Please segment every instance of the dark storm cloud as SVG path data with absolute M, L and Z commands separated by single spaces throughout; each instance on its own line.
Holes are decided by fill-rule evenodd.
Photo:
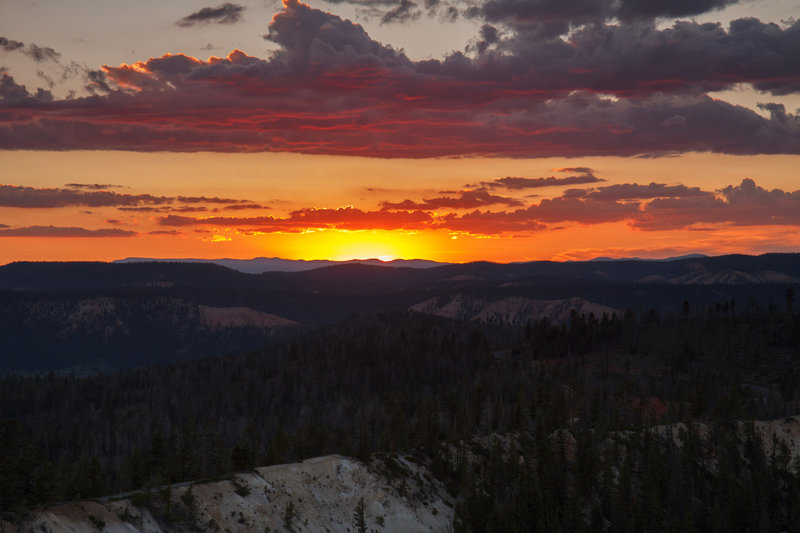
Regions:
M 17 84 L 13 77 L 4 73 L 0 75 L 0 101 L 5 100 L 22 100 L 31 98 L 31 96 L 24 85 Z M 0 115 L 0 120 L 2 119 L 2 115 Z
M 723 8 L 729 5 L 740 3 L 740 0 L 623 0 L 616 11 L 616 16 L 621 19 L 649 17 L 682 17 L 696 15 Z
M 223 24 L 232 24 L 242 20 L 242 14 L 245 8 L 241 5 L 230 3 L 225 3 L 216 7 L 206 7 L 183 18 L 176 23 L 177 26 L 184 27 L 189 27 L 202 24 L 214 23 Z
M 645 19 L 682 17 L 696 15 L 737 3 L 738 0 L 565 0 L 490 0 L 468 11 L 470 16 L 479 17 L 491 22 L 501 22 L 515 26 L 526 26 L 543 35 L 559 35 L 567 32 L 570 26 L 616 19 L 627 21 Z
M 286 0 L 284 10 L 273 17 L 266 37 L 279 47 L 268 60 L 235 51 L 226 57 L 203 61 L 181 54 L 169 54 L 132 65 L 108 67 L 92 83 L 94 96 L 46 102 L 4 76 L 0 89 L 0 146 L 11 149 L 110 149 L 144 151 L 276 151 L 382 157 L 497 156 L 524 157 L 604 155 L 658 155 L 700 151 L 735 154 L 800 154 L 800 119 L 777 104 L 766 104 L 767 119 L 749 109 L 707 97 L 703 92 L 745 84 L 782 94 L 800 86 L 800 21 L 783 27 L 751 19 L 735 20 L 727 30 L 719 25 L 680 21 L 660 30 L 653 23 L 593 24 L 576 29 L 569 39 L 539 38 L 523 31 L 500 32 L 485 28 L 481 38 L 492 45 L 475 57 L 456 52 L 441 60 L 412 61 L 401 52 L 373 40 L 361 26 L 293 0 Z
M 800 21 L 784 27 L 751 19 L 737 19 L 726 29 L 719 24 L 678 21 L 661 30 L 653 24 L 641 22 L 615 25 L 593 24 L 576 29 L 567 40 L 559 37 L 544 38 L 524 31 L 516 32 L 496 43 L 482 60 L 498 72 L 509 76 L 526 77 L 541 90 L 580 89 L 626 96 L 656 92 L 697 92 L 730 88 L 736 83 L 750 83 L 759 89 L 779 94 L 795 91 L 800 83 L 800 56 L 794 52 L 800 45 Z

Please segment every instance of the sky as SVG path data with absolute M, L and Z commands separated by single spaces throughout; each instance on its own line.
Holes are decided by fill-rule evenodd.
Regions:
M 21 0 L 0 3 L 0 264 L 22 260 L 110 260 L 128 257 L 178 258 L 279 257 L 290 259 L 419 258 L 456 262 L 477 261 L 582 260 L 601 256 L 657 258 L 689 254 L 800 252 L 800 9 L 795 0 L 458 0 L 211 1 Z

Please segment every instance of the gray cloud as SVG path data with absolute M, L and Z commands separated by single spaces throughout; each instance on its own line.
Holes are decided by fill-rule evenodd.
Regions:
M 410 0 L 400 0 L 400 3 L 396 7 L 385 13 L 381 19 L 381 24 L 398 23 L 405 23 L 419 17 L 420 13 L 415 3 Z
M 189 27 L 202 24 L 214 23 L 223 24 L 232 24 L 242 20 L 242 14 L 245 8 L 241 5 L 230 3 L 225 3 L 215 7 L 206 7 L 179 20 L 176 25 L 180 27 Z
M 0 50 L 7 52 L 17 51 L 26 55 L 37 62 L 53 61 L 58 62 L 61 56 L 57 51 L 50 47 L 45 47 L 39 46 L 33 43 L 26 45 L 22 42 L 8 39 L 4 37 L 0 37 Z
M 37 62 L 52 61 L 58 62 L 61 55 L 51 47 L 41 47 L 34 44 L 30 44 L 25 48 L 23 52 Z
M 18 50 L 24 47 L 24 43 L 17 41 L 8 39 L 4 37 L 0 36 L 0 48 L 4 51 L 13 51 Z
M 597 200 L 611 201 L 640 199 L 667 198 L 705 197 L 713 198 L 713 193 L 709 191 L 704 191 L 697 187 L 689 187 L 682 185 L 677 185 L 671 186 L 652 182 L 647 185 L 640 185 L 635 183 L 617 184 L 598 188 L 586 194 L 586 196 Z
M 466 11 L 472 18 L 482 18 L 490 22 L 507 24 L 529 34 L 544 37 L 551 37 L 564 34 L 572 27 L 587 24 L 594 24 L 617 19 L 626 22 L 697 15 L 736 3 L 740 0 L 569 0 L 489 0 Z

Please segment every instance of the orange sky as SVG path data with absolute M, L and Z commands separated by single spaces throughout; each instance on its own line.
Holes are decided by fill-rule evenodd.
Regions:
M 381 202 L 420 201 L 466 190 L 467 186 L 507 176 L 552 176 L 563 167 L 589 167 L 601 182 L 571 186 L 552 186 L 518 191 L 492 190 L 504 198 L 517 198 L 522 206 L 489 205 L 478 207 L 479 212 L 508 212 L 561 196 L 569 187 L 590 190 L 623 183 L 684 185 L 712 193 L 751 177 L 760 188 L 795 191 L 800 158 L 796 156 L 732 156 L 697 154 L 652 159 L 611 157 L 531 159 L 465 158 L 406 160 L 287 154 L 145 154 L 125 152 L 47 152 L 17 151 L 3 153 L 7 184 L 35 184 L 39 190 L 63 190 L 68 183 L 114 185 L 104 190 L 120 194 L 160 197 L 199 196 L 244 200 L 261 207 L 220 212 L 221 205 L 204 203 L 169 206 L 208 209 L 176 215 L 200 220 L 211 217 L 289 217 L 291 212 L 307 208 L 339 208 L 346 205 L 364 211 L 379 211 Z M 465 231 L 451 228 L 343 229 L 310 225 L 276 232 L 225 224 L 162 225 L 162 218 L 176 211 L 151 212 L 125 211 L 116 206 L 73 205 L 60 207 L 0 207 L 0 222 L 10 227 L 51 226 L 95 229 L 110 228 L 133 233 L 128 236 L 88 237 L 5 236 L 0 239 L 0 263 L 22 260 L 112 260 L 130 256 L 204 258 L 274 256 L 292 259 L 417 258 L 460 262 L 476 260 L 519 261 L 542 259 L 588 259 L 599 256 L 665 257 L 695 252 L 711 254 L 799 250 L 800 242 L 796 226 L 717 223 L 659 230 L 642 230 L 631 226 L 631 221 L 548 221 L 546 228 L 483 234 L 480 226 Z M 431 209 L 438 217 L 475 212 L 475 208 L 459 209 Z

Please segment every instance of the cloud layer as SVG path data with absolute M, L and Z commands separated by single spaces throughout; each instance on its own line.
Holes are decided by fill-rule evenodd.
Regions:
M 800 191 L 788 192 L 779 189 L 769 190 L 759 187 L 752 179 L 746 178 L 737 186 L 729 186 L 717 192 L 679 185 L 627 183 L 584 189 L 568 189 L 558 196 L 512 210 L 476 210 L 471 203 L 454 201 L 450 206 L 432 200 L 396 202 L 383 202 L 379 210 L 364 210 L 351 207 L 333 209 L 323 208 L 306 208 L 292 212 L 286 217 L 261 216 L 249 217 L 188 217 L 174 214 L 160 217 L 159 224 L 167 227 L 210 226 L 221 228 L 238 228 L 253 232 L 296 232 L 319 229 L 369 230 L 378 229 L 413 230 L 436 229 L 480 235 L 521 233 L 551 229 L 555 225 L 570 223 L 589 225 L 625 221 L 634 229 L 646 231 L 683 229 L 700 229 L 712 231 L 725 226 L 800 226 Z M 466 191 L 458 199 L 470 198 Z M 493 203 L 512 203 L 487 201 L 481 206 Z
M 501 235 L 508 236 L 523 235 L 575 225 L 589 226 L 621 222 L 636 231 L 694 230 L 712 233 L 724 228 L 747 227 L 768 227 L 800 228 L 800 191 L 768 190 L 749 178 L 715 191 L 685 185 L 625 183 L 597 185 L 603 181 L 589 173 L 552 179 L 582 178 L 587 181 L 584 188 L 566 188 L 570 183 L 561 181 L 562 191 L 554 197 L 534 200 L 513 195 L 526 193 L 526 188 L 507 187 L 510 196 L 493 195 L 485 185 L 430 198 L 381 201 L 371 208 L 349 206 L 336 208 L 306 206 L 284 214 L 265 214 L 267 208 L 255 203 L 227 203 L 235 200 L 215 197 L 162 197 L 146 194 L 122 194 L 93 190 L 89 183 L 78 189 L 37 189 L 29 187 L 0 186 L 0 207 L 24 209 L 73 208 L 74 212 L 92 206 L 93 211 L 80 211 L 113 226 L 130 226 L 131 230 L 114 227 L 87 229 L 66 224 L 22 226 L 0 225 L 0 237 L 129 237 L 139 235 L 181 236 L 188 229 L 249 235 L 264 233 L 299 233 L 322 230 L 372 231 L 377 230 L 423 231 L 436 230 L 482 236 Z M 123 220 L 108 217 L 109 208 L 127 216 Z M 543 181 L 552 186 L 550 178 L 516 178 Z M 240 216 L 225 210 L 249 210 Z M 147 219 L 139 220 L 137 213 L 151 213 Z M 488 183 L 509 183 L 502 178 Z M 588 171 L 592 169 L 577 168 L 568 170 Z
M 266 60 L 235 51 L 224 58 L 200 59 L 173 53 L 131 65 L 107 66 L 89 81 L 93 96 L 53 101 L 30 92 L 5 73 L 0 80 L 0 146 L 9 149 L 103 149 L 149 151 L 273 151 L 387 157 L 428 157 L 478 155 L 518 157 L 663 154 L 698 151 L 734 154 L 800 154 L 800 118 L 776 104 L 765 104 L 769 119 L 746 108 L 713 99 L 704 93 L 744 84 L 779 95 L 800 91 L 800 21 L 784 26 L 739 18 L 728 27 L 684 21 L 659 30 L 654 17 L 690 14 L 719 7 L 728 2 L 576 2 L 493 0 L 471 14 L 488 21 L 472 54 L 454 53 L 441 60 L 412 61 L 399 51 L 375 41 L 359 25 L 293 0 L 285 0 L 284 9 L 272 19 L 266 37 L 280 48 Z M 216 13 L 232 3 L 208 10 L 206 20 L 217 20 Z M 404 4 L 377 2 L 395 9 Z M 558 26 L 546 31 L 540 26 L 552 23 Z

